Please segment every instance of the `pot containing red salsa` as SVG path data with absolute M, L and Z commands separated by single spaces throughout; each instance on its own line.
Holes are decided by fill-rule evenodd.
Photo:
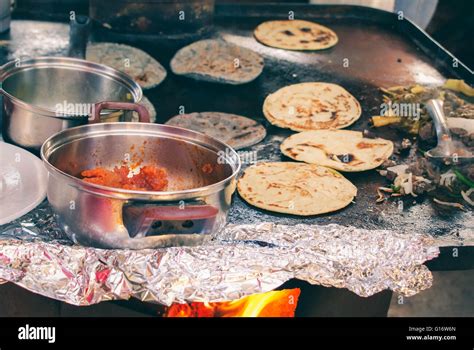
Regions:
M 48 199 L 62 228 L 73 241 L 85 245 L 106 248 L 124 248 L 137 249 L 183 245 L 198 245 L 223 228 L 236 184 L 236 176 L 240 168 L 240 159 L 236 152 L 224 143 L 199 133 L 178 127 L 146 123 L 101 123 L 70 128 L 52 136 L 42 145 L 41 156 L 49 173 L 48 188 Z M 99 106 L 94 110 L 98 115 L 101 108 L 120 109 L 125 106 Z M 146 111 L 134 109 L 139 113 L 141 121 L 147 121 Z

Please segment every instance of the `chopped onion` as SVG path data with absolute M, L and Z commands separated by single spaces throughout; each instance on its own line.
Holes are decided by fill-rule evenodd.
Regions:
M 388 167 L 387 170 L 392 172 L 398 175 L 405 174 L 409 166 L 404 164 L 398 164 L 400 165 L 391 166 L 393 167 Z
M 412 173 L 400 173 L 395 179 L 394 184 L 395 186 L 399 186 L 401 189 L 403 194 L 407 195 L 409 194 L 415 197 L 417 197 L 417 195 L 413 193 L 413 177 Z
M 416 183 L 417 182 L 424 182 L 431 185 L 432 181 L 425 178 L 421 176 L 413 176 L 413 177 Z
M 450 168 L 450 170 L 440 175 L 440 185 L 445 187 L 450 188 L 454 179 L 456 179 L 456 174 Z
M 378 190 L 385 192 L 392 193 L 395 191 L 391 188 L 385 187 L 378 187 Z
M 448 206 L 463 210 L 465 209 L 463 205 L 459 203 L 455 202 L 447 202 L 439 200 L 436 198 L 434 198 L 433 201 L 439 204 L 446 206 Z
M 417 197 L 417 196 L 413 191 L 413 174 L 411 173 L 409 173 L 408 177 L 407 186 L 406 190 L 407 189 L 406 193 L 410 194 L 415 197 Z
M 376 203 L 380 203 L 384 201 L 385 199 L 385 198 L 380 189 L 380 188 L 377 189 L 378 197 L 376 200 Z

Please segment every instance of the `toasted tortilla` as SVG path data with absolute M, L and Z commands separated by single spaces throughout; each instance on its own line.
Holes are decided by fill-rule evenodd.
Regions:
M 313 22 L 301 20 L 276 20 L 274 21 L 268 21 L 261 24 L 254 30 L 254 35 L 258 41 L 268 46 L 290 50 L 317 50 L 326 49 L 333 46 L 338 42 L 338 38 L 335 32 L 328 28 Z
M 196 42 L 183 48 L 178 51 L 170 62 L 170 66 L 173 72 L 178 75 L 182 75 L 199 80 L 235 85 L 247 83 L 257 78 L 262 72 L 264 65 L 264 61 L 262 57 L 256 53 L 248 49 L 220 40 L 208 39 Z
M 290 158 L 312 164 L 316 164 L 347 172 L 355 172 L 369 170 L 377 167 L 390 157 L 393 152 L 393 142 L 380 138 L 364 138 L 362 132 L 357 131 L 341 130 L 318 130 L 316 131 L 307 131 L 292 135 L 283 141 L 280 146 L 281 152 Z
M 203 112 L 199 113 L 184 114 L 175 116 L 166 122 L 166 124 L 185 128 L 200 132 L 217 139 L 227 144 L 235 149 L 239 149 L 251 146 L 258 143 L 264 139 L 266 135 L 266 130 L 261 124 L 249 118 L 233 114 L 217 112 Z
M 161 83 L 166 77 L 167 73 L 164 67 L 157 61 L 147 53 L 137 48 L 126 45 L 113 43 L 96 43 L 87 45 L 86 59 L 90 61 L 106 65 L 121 71 L 131 76 L 143 89 L 147 89 L 155 87 Z
M 361 112 L 361 107 L 359 103 L 350 93 L 340 86 L 335 84 L 318 82 L 308 82 L 286 86 L 271 94 L 265 99 L 263 107 L 263 112 L 268 121 L 274 125 L 284 128 L 288 128 L 297 131 L 301 131 L 327 129 L 339 129 L 344 128 L 352 124 L 360 118 Z
M 250 204 L 262 209 L 282 213 L 304 216 L 321 214 L 336 211 L 349 205 L 357 193 L 357 188 L 348 180 L 335 170 L 321 166 L 310 164 L 291 162 L 268 162 L 256 164 L 247 168 L 242 176 L 238 181 L 238 191 L 242 198 Z

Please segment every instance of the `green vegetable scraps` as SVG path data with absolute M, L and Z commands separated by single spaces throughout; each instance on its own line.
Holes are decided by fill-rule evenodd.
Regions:
M 474 182 L 473 182 L 462 174 L 459 170 L 455 169 L 453 169 L 454 174 L 456 175 L 457 179 L 471 188 L 474 188 Z

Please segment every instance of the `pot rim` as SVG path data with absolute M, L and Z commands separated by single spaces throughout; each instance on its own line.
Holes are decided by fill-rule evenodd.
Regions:
M 16 67 L 17 60 L 13 60 L 6 63 L 0 67 L 0 92 L 13 103 L 27 110 L 31 111 L 44 117 L 51 117 L 61 119 L 87 119 L 87 116 L 70 115 L 66 114 L 58 116 L 54 109 L 38 106 L 24 101 L 8 92 L 3 87 L 3 82 L 7 79 L 22 71 L 45 68 L 61 68 L 72 69 L 91 73 L 112 79 L 121 84 L 126 86 L 133 98 L 133 102 L 137 103 L 142 100 L 143 94 L 141 87 L 127 74 L 108 66 L 93 62 L 77 58 L 44 56 L 25 59 L 20 61 L 21 65 Z
M 87 192 L 102 196 L 127 200 L 164 200 L 169 201 L 192 198 L 197 196 L 206 195 L 210 193 L 215 193 L 225 188 L 232 180 L 236 178 L 241 168 L 241 159 L 237 152 L 230 146 L 223 142 L 202 133 L 179 127 L 159 124 L 122 122 L 112 122 L 114 123 L 91 124 L 70 128 L 57 133 L 49 137 L 43 144 L 41 148 L 41 157 L 48 171 L 65 177 L 72 182 L 75 187 Z M 49 162 L 49 156 L 58 148 L 76 140 L 101 135 L 112 135 L 111 128 L 127 125 L 147 126 L 147 130 L 127 130 L 140 135 L 162 135 L 168 137 L 174 137 L 212 150 L 216 152 L 222 151 L 225 152 L 225 161 L 232 169 L 232 173 L 224 179 L 206 186 L 176 191 L 148 191 L 130 190 L 110 187 L 86 182 L 59 169 Z M 102 129 L 94 133 L 94 130 L 68 138 L 58 144 L 57 142 L 64 133 L 77 131 L 83 129 Z M 123 134 L 125 129 L 118 129 L 116 134 Z M 154 127 L 158 127 L 158 130 L 150 130 Z M 170 133 L 170 131 L 176 131 L 177 133 Z

